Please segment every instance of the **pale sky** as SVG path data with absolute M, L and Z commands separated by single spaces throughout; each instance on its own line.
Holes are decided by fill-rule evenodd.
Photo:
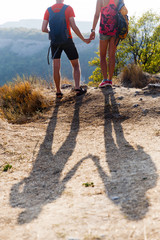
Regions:
M 1 0 L 0 7 L 0 25 L 6 22 L 11 21 L 18 21 L 22 19 L 43 19 L 44 13 L 47 8 L 55 3 L 55 1 L 47 0 L 26 0 Z M 65 3 L 73 7 L 76 16 L 75 20 L 78 21 L 92 21 L 93 19 L 94 14 L 97 0 L 67 0 L 63 3 Z M 129 12 L 129 16 L 133 16 L 134 15 L 138 16 L 150 9 L 151 9 L 159 14 L 160 14 L 160 1 L 158 0 L 124 0 Z

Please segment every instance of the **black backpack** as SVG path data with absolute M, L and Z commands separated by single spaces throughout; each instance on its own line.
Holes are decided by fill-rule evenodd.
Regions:
M 62 9 L 58 12 L 54 12 L 51 7 L 49 9 L 48 7 L 49 17 L 49 25 L 50 29 L 49 38 L 50 39 L 52 44 L 61 44 L 65 43 L 68 39 L 69 37 L 69 33 L 67 27 L 65 16 L 65 10 L 67 9 L 68 5 L 63 5 Z
M 49 65 L 49 57 L 50 49 L 52 44 L 56 44 L 57 46 L 57 50 L 54 55 L 55 55 L 57 52 L 59 48 L 62 44 L 66 43 L 69 37 L 69 33 L 67 27 L 65 15 L 65 11 L 67 8 L 69 6 L 64 4 L 62 8 L 59 12 L 54 12 L 51 7 L 48 8 L 49 16 L 49 26 L 50 30 L 49 34 L 50 46 L 48 50 L 47 60 Z M 53 60 L 54 58 L 54 56 L 53 55 Z
M 121 41 L 127 37 L 128 31 L 128 17 L 127 15 L 125 16 L 122 15 L 120 11 L 121 9 L 124 5 L 125 4 L 121 1 L 123 0 L 120 0 L 118 5 L 117 8 L 117 23 L 118 29 L 116 35 L 116 39 L 118 39 L 117 45 L 118 45 L 120 40 L 121 40 Z

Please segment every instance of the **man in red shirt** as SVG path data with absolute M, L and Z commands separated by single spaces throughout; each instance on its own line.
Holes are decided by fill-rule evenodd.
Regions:
M 57 92 L 56 91 L 56 96 L 60 99 L 63 95 L 61 91 L 60 82 L 60 59 L 62 51 L 66 51 L 65 52 L 67 56 L 70 61 L 73 68 L 73 77 L 75 81 L 75 90 L 77 93 L 77 95 L 81 95 L 85 93 L 87 91 L 80 87 L 80 78 L 81 74 L 80 69 L 79 58 L 77 50 L 72 39 L 71 28 L 72 28 L 75 33 L 80 39 L 86 43 L 90 43 L 90 39 L 85 39 L 76 25 L 74 18 L 75 17 L 74 10 L 69 5 L 65 11 L 65 16 L 67 28 L 69 33 L 69 37 L 66 43 L 61 45 L 57 50 L 57 45 L 51 45 L 52 56 L 53 60 L 53 75 L 56 88 Z M 42 25 L 42 32 L 50 33 L 49 32 L 48 28 L 49 18 L 49 13 L 48 8 L 45 13 Z M 56 4 L 55 4 L 51 7 L 54 12 L 58 12 L 62 9 L 64 0 L 56 0 Z

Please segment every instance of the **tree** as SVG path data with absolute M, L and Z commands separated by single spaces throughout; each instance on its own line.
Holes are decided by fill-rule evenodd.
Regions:
M 129 32 L 127 40 L 126 38 L 126 43 L 127 47 L 123 48 L 124 52 L 128 53 L 128 57 L 130 56 L 129 61 L 131 57 L 131 59 L 135 64 L 139 64 L 142 68 L 145 71 L 149 71 L 147 72 L 154 73 L 159 72 L 160 69 L 157 69 L 157 65 L 160 65 L 158 60 L 158 56 L 155 56 L 160 54 L 160 48 L 159 44 L 160 40 L 160 25 L 158 25 L 160 20 L 160 16 L 159 16 L 151 11 L 147 11 L 147 12 L 143 14 L 140 18 L 136 20 L 133 16 L 130 21 Z M 152 68 L 149 67 L 152 62 Z
M 142 55 L 142 59 L 143 61 L 142 65 L 142 69 L 147 72 L 153 73 L 157 73 L 160 72 L 160 25 L 155 28 L 152 38 L 153 43 L 148 44 L 149 52 L 148 50 L 148 54 L 146 50 Z

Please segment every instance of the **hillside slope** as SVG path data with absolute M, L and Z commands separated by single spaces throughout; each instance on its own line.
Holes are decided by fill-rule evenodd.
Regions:
M 24 125 L 13 125 L 1 120 L 0 125 L 0 133 L 1 137 L 0 150 L 1 173 L 0 180 L 0 239 L 7 240 L 36 240 L 78 239 L 83 240 L 122 240 L 126 239 L 139 240 L 150 239 L 159 240 L 160 212 L 159 194 L 160 190 L 160 163 L 159 159 L 160 151 L 160 108 L 159 104 L 160 92 L 155 91 L 131 89 L 115 86 L 113 90 L 89 88 L 85 96 L 76 97 L 69 89 L 64 90 L 64 99 L 55 101 L 55 94 L 50 90 L 45 90 L 46 95 L 53 100 L 53 107 L 38 120 Z M 6 163 L 12 164 L 12 169 L 7 172 L 2 171 Z

